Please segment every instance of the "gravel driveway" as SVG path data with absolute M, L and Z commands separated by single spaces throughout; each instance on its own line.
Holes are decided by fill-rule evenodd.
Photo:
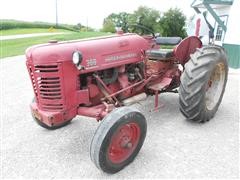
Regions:
M 28 38 L 33 37 L 48 36 L 55 35 L 66 34 L 66 32 L 54 32 L 56 33 L 52 32 L 48 32 L 50 33 L 40 33 L 24 34 L 14 35 L 0 36 L 0 40 L 9 40 L 13 39 Z
M 148 121 L 148 133 L 143 147 L 134 162 L 118 173 L 113 175 L 105 174 L 98 170 L 90 160 L 89 151 L 92 136 L 98 125 L 93 119 L 82 117 L 76 117 L 72 123 L 66 127 L 53 131 L 49 131 L 40 127 L 33 122 L 29 109 L 29 104 L 34 96 L 25 64 L 24 56 L 19 56 L 1 60 L 1 80 L 3 86 L 1 100 L 1 130 L 2 137 L 1 142 L 2 174 L 3 178 L 102 178 L 224 178 L 239 178 L 239 87 L 240 75 L 238 70 L 230 73 L 225 95 L 222 103 L 214 119 L 205 124 L 197 124 L 186 121 L 178 109 L 178 94 L 164 94 L 160 96 L 160 102 L 166 105 L 156 113 L 148 111 L 154 107 L 154 98 L 150 97 L 145 102 L 136 105 L 145 115 Z

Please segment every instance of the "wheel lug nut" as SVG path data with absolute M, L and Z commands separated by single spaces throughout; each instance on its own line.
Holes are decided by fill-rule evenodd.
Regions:
M 126 148 L 129 148 L 127 149 L 132 148 L 132 143 L 130 141 L 128 144 L 127 142 Z

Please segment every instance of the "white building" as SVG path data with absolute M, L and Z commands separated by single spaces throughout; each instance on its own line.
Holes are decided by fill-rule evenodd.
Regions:
M 211 28 L 214 35 L 213 40 L 214 44 L 220 45 L 224 47 L 228 54 L 229 62 L 229 66 L 233 68 L 240 68 L 240 0 L 194 0 L 191 6 L 192 6 L 198 15 L 195 19 L 195 24 L 194 31 L 195 35 L 202 36 L 202 40 L 206 43 L 209 39 L 209 35 L 207 31 Z

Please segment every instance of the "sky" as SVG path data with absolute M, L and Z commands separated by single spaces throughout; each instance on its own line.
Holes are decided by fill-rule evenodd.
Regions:
M 188 17 L 194 15 L 194 10 L 190 6 L 193 0 L 117 0 L 119 1 L 113 0 L 57 0 L 58 4 L 58 22 L 68 24 L 75 24 L 80 23 L 98 29 L 102 27 L 103 19 L 113 12 L 116 13 L 123 12 L 133 13 L 139 6 L 143 5 L 164 12 L 171 8 L 177 7 L 181 9 L 184 14 Z M 0 19 L 13 19 L 29 21 L 39 21 L 50 22 L 54 23 L 56 18 L 56 14 L 55 10 L 56 0 L 1 0 L 0 13 Z

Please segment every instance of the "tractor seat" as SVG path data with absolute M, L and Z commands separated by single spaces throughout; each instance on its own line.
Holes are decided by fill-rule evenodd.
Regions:
M 157 37 L 156 40 L 156 44 L 161 45 L 176 45 L 180 43 L 182 39 L 181 37 Z
M 153 49 L 154 50 L 148 50 L 147 49 L 146 54 L 148 58 L 148 59 L 158 61 L 168 61 L 172 56 L 173 58 L 174 52 L 173 54 L 173 49 L 161 49 L 157 50 Z

